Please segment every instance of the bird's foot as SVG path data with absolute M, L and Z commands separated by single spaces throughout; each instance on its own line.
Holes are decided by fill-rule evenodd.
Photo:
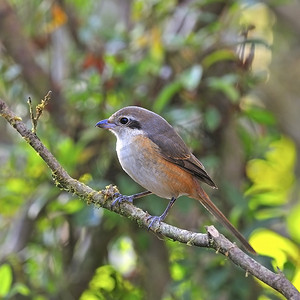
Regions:
M 169 202 L 167 207 L 163 213 L 159 216 L 151 216 L 147 218 L 147 221 L 151 221 L 150 222 L 148 226 L 148 231 L 157 220 L 160 224 L 160 222 L 164 221 L 167 215 L 169 210 L 170 210 L 174 203 L 175 203 L 176 199 L 175 197 L 172 197 Z
M 114 196 L 115 199 L 112 201 L 111 206 L 112 207 L 123 202 L 128 202 L 132 203 L 134 198 L 134 195 L 129 196 L 120 194 L 121 193 L 115 193 Z
M 164 220 L 164 216 L 150 216 L 147 218 L 148 219 L 146 220 L 150 222 L 147 229 L 150 230 L 150 229 L 153 225 L 155 222 L 159 222 L 159 223 L 163 221 Z

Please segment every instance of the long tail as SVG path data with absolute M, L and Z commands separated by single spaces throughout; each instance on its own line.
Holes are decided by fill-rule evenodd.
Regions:
M 210 199 L 209 197 L 199 184 L 197 191 L 198 192 L 198 196 L 196 199 L 200 201 L 203 206 L 214 216 L 216 217 L 218 221 L 228 229 L 241 243 L 245 249 L 249 252 L 253 254 L 256 254 L 256 252 L 248 242 L 242 235 L 230 222 L 224 215 L 215 205 Z

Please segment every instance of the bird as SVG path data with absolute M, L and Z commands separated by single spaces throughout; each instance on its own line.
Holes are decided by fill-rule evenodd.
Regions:
M 123 195 L 118 193 L 111 206 L 124 201 L 133 202 L 133 200 L 153 193 L 159 197 L 169 199 L 169 203 L 163 213 L 159 216 L 150 216 L 148 230 L 156 222 L 163 222 L 178 197 L 182 196 L 187 196 L 197 200 L 224 226 L 237 238 L 248 252 L 255 254 L 256 252 L 243 236 L 230 222 L 212 201 L 201 186 L 202 181 L 213 188 L 217 188 L 217 186 L 208 174 L 203 165 L 192 153 L 183 140 L 171 125 L 162 117 L 154 112 L 138 106 L 127 106 L 117 111 L 107 119 L 98 122 L 95 126 L 104 129 L 108 129 L 117 137 L 116 148 L 117 155 L 122 168 L 131 178 L 141 186 L 147 190 L 130 196 Z

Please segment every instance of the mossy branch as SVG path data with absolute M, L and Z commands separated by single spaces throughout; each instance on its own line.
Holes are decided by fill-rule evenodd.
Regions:
M 105 208 L 134 221 L 144 228 L 148 227 L 149 214 L 129 203 L 125 202 L 115 206 L 111 207 L 111 203 L 114 197 L 114 194 L 118 191 L 117 187 L 110 185 L 101 191 L 97 191 L 73 178 L 67 173 L 48 149 L 44 145 L 36 135 L 36 130 L 37 122 L 50 96 L 49 92 L 44 99 L 44 102 L 37 106 L 35 117 L 31 112 L 31 118 L 33 122 L 33 130 L 29 130 L 19 117 L 14 114 L 9 108 L 5 102 L 0 99 L 0 115 L 5 118 L 10 125 L 17 130 L 24 139 L 40 156 L 52 171 L 55 183 L 58 187 L 78 196 L 88 204 L 92 203 L 97 206 Z M 296 300 L 300 300 L 300 294 L 290 281 L 286 279 L 281 271 L 277 274 L 269 270 L 245 253 L 234 244 L 217 231 L 213 226 L 207 226 L 207 234 L 198 233 L 189 231 L 163 223 L 154 223 L 150 230 L 159 235 L 188 245 L 214 249 L 216 252 L 224 255 L 236 265 L 243 269 L 246 275 L 251 274 L 271 287 L 286 297 L 287 299 Z

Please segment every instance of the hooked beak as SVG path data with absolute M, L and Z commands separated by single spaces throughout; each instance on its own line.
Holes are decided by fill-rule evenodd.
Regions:
M 112 129 L 116 127 L 116 124 L 109 122 L 109 120 L 107 119 L 100 121 L 94 126 L 105 129 Z

